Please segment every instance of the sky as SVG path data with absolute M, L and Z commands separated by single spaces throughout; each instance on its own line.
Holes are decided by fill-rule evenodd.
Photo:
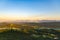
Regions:
M 2 21 L 6 21 L 9 20 L 7 21 L 12 20 L 60 20 L 60 0 L 0 0 L 0 20 Z

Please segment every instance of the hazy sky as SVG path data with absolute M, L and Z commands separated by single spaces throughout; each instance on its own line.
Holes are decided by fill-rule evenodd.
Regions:
M 0 20 L 60 20 L 60 0 L 0 0 Z

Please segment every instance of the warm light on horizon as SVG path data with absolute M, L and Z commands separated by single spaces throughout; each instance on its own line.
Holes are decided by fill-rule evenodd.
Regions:
M 59 17 L 54 17 L 56 18 L 50 17 L 40 17 L 34 16 L 36 17 L 33 16 L 31 17 L 0 17 L 0 21 L 10 21 L 21 20 L 28 20 L 32 21 L 41 20 L 60 20 Z

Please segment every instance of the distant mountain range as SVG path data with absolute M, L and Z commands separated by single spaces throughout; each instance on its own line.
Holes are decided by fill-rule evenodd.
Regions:
M 60 20 L 17 20 L 12 22 L 35 22 L 39 23 L 46 22 L 60 22 Z
M 37 21 L 40 22 L 60 22 L 60 20 L 39 20 L 41 21 Z
M 60 22 L 60 20 L 16 20 L 14 21 L 1 21 L 4 22 L 19 22 L 23 23 L 28 22 L 34 22 L 38 23 L 47 22 Z

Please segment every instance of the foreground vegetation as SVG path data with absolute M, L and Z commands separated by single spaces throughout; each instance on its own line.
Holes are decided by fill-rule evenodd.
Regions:
M 7 30 L 3 32 L 0 32 L 0 40 L 60 40 L 60 32 L 56 30 L 50 29 L 38 29 L 28 30 L 27 32 L 23 31 L 21 31 L 10 29 L 12 30 Z
M 21 23 L 0 23 L 0 40 L 60 40 L 60 30 L 57 30 L 52 28 L 48 28 L 50 26 L 51 27 L 54 26 L 54 27 L 58 27 L 56 26 L 57 25 L 56 23 L 53 23 L 51 24 L 51 23 L 48 24 L 48 23 L 42 23 L 40 24 L 40 23 L 24 23 L 24 24 L 22 23 L 22 24 Z M 58 25 L 60 27 L 60 25 Z M 58 23 L 59 24 L 59 23 Z M 53 24 L 53 25 L 52 25 Z M 56 25 L 55 24 L 56 24 Z

